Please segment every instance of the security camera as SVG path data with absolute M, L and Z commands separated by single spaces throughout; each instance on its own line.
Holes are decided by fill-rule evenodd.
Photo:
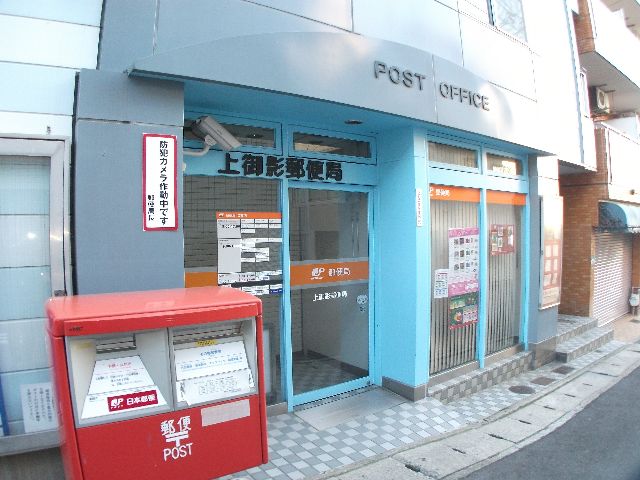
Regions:
M 223 126 L 210 116 L 201 116 L 191 124 L 191 132 L 197 137 L 203 140 L 206 145 L 210 147 L 216 144 L 225 150 L 231 150 L 240 147 L 241 143 L 226 129 Z

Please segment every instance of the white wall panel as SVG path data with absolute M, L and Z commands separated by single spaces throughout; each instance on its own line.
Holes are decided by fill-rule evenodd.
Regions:
M 0 373 L 32 369 L 45 368 L 49 366 L 47 339 L 47 334 L 45 330 L 45 318 L 38 319 L 0 322 Z
M 405 44 L 434 54 L 462 66 L 462 56 L 458 15 L 456 11 L 440 3 L 434 1 L 414 0 L 406 0 L 402 2 L 392 2 L 381 0 L 353 0 L 354 32 L 364 35 Z M 392 62 L 392 59 L 379 59 Z
M 73 108 L 76 71 L 72 69 L 0 62 L 0 106 L 6 111 L 56 114 L 73 115 Z
M 460 24 L 463 50 L 464 54 L 464 67 L 476 74 L 502 87 L 533 99 L 536 97 L 532 57 L 531 52 L 527 46 L 510 38 L 479 22 L 460 14 Z
M 351 30 L 352 26 L 351 15 L 351 0 L 323 0 L 319 2 L 316 0 L 253 0 L 253 2 L 259 4 L 271 7 L 325 23 L 345 29 Z
M 14 134 L 51 135 L 72 137 L 72 117 L 63 115 L 46 115 L 29 113 L 7 112 L 0 111 L 0 132 Z
M 4 15 L 0 15 L 0 59 L 10 62 L 77 68 L 95 68 L 96 64 L 99 28 L 87 26 L 36 19 Z
M 185 46 L 199 44 L 221 39 L 266 33 L 289 32 L 343 32 L 343 30 L 315 21 L 251 3 L 237 0 L 218 0 L 207 2 L 196 0 L 164 0 L 160 5 L 157 27 L 157 38 L 156 53 L 179 48 Z
M 574 54 L 572 50 L 570 26 L 563 2 L 552 0 L 531 0 L 523 3 L 526 18 L 529 44 L 535 53 L 532 56 L 535 78 L 537 99 L 543 120 L 544 135 L 552 147 L 551 151 L 563 161 L 582 164 L 580 129 L 582 123 L 578 103 L 576 70 L 574 64 Z M 592 156 L 594 145 L 592 129 L 585 122 L 585 134 L 591 137 L 590 141 L 585 140 L 584 150 L 587 163 Z
M 99 27 L 100 23 L 102 6 L 102 0 L 57 0 L 53 1 L 49 0 L 2 0 L 0 3 L 0 14 L 4 14 L 36 18 L 88 25 Z

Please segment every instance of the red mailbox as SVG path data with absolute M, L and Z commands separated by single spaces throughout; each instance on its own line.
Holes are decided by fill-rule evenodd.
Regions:
M 61 449 L 68 479 L 210 479 L 265 463 L 268 459 L 262 341 L 262 305 L 260 299 L 241 291 L 228 288 L 205 287 L 196 288 L 63 297 L 51 299 L 47 304 L 48 330 L 51 343 L 61 429 Z

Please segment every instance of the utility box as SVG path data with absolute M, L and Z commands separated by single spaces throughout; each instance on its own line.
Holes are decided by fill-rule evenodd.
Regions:
M 48 326 L 61 428 L 61 448 L 67 479 L 209 479 L 266 463 L 268 458 L 262 340 L 262 303 L 252 295 L 230 288 L 204 287 L 195 288 L 63 297 L 51 299 L 47 304 Z

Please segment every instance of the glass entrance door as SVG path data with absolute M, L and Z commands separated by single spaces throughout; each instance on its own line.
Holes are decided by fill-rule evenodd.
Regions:
M 364 386 L 370 383 L 370 342 L 369 239 L 369 193 L 333 190 L 293 188 L 289 192 L 289 243 L 291 263 L 290 275 L 292 367 L 294 403 L 300 404 Z

